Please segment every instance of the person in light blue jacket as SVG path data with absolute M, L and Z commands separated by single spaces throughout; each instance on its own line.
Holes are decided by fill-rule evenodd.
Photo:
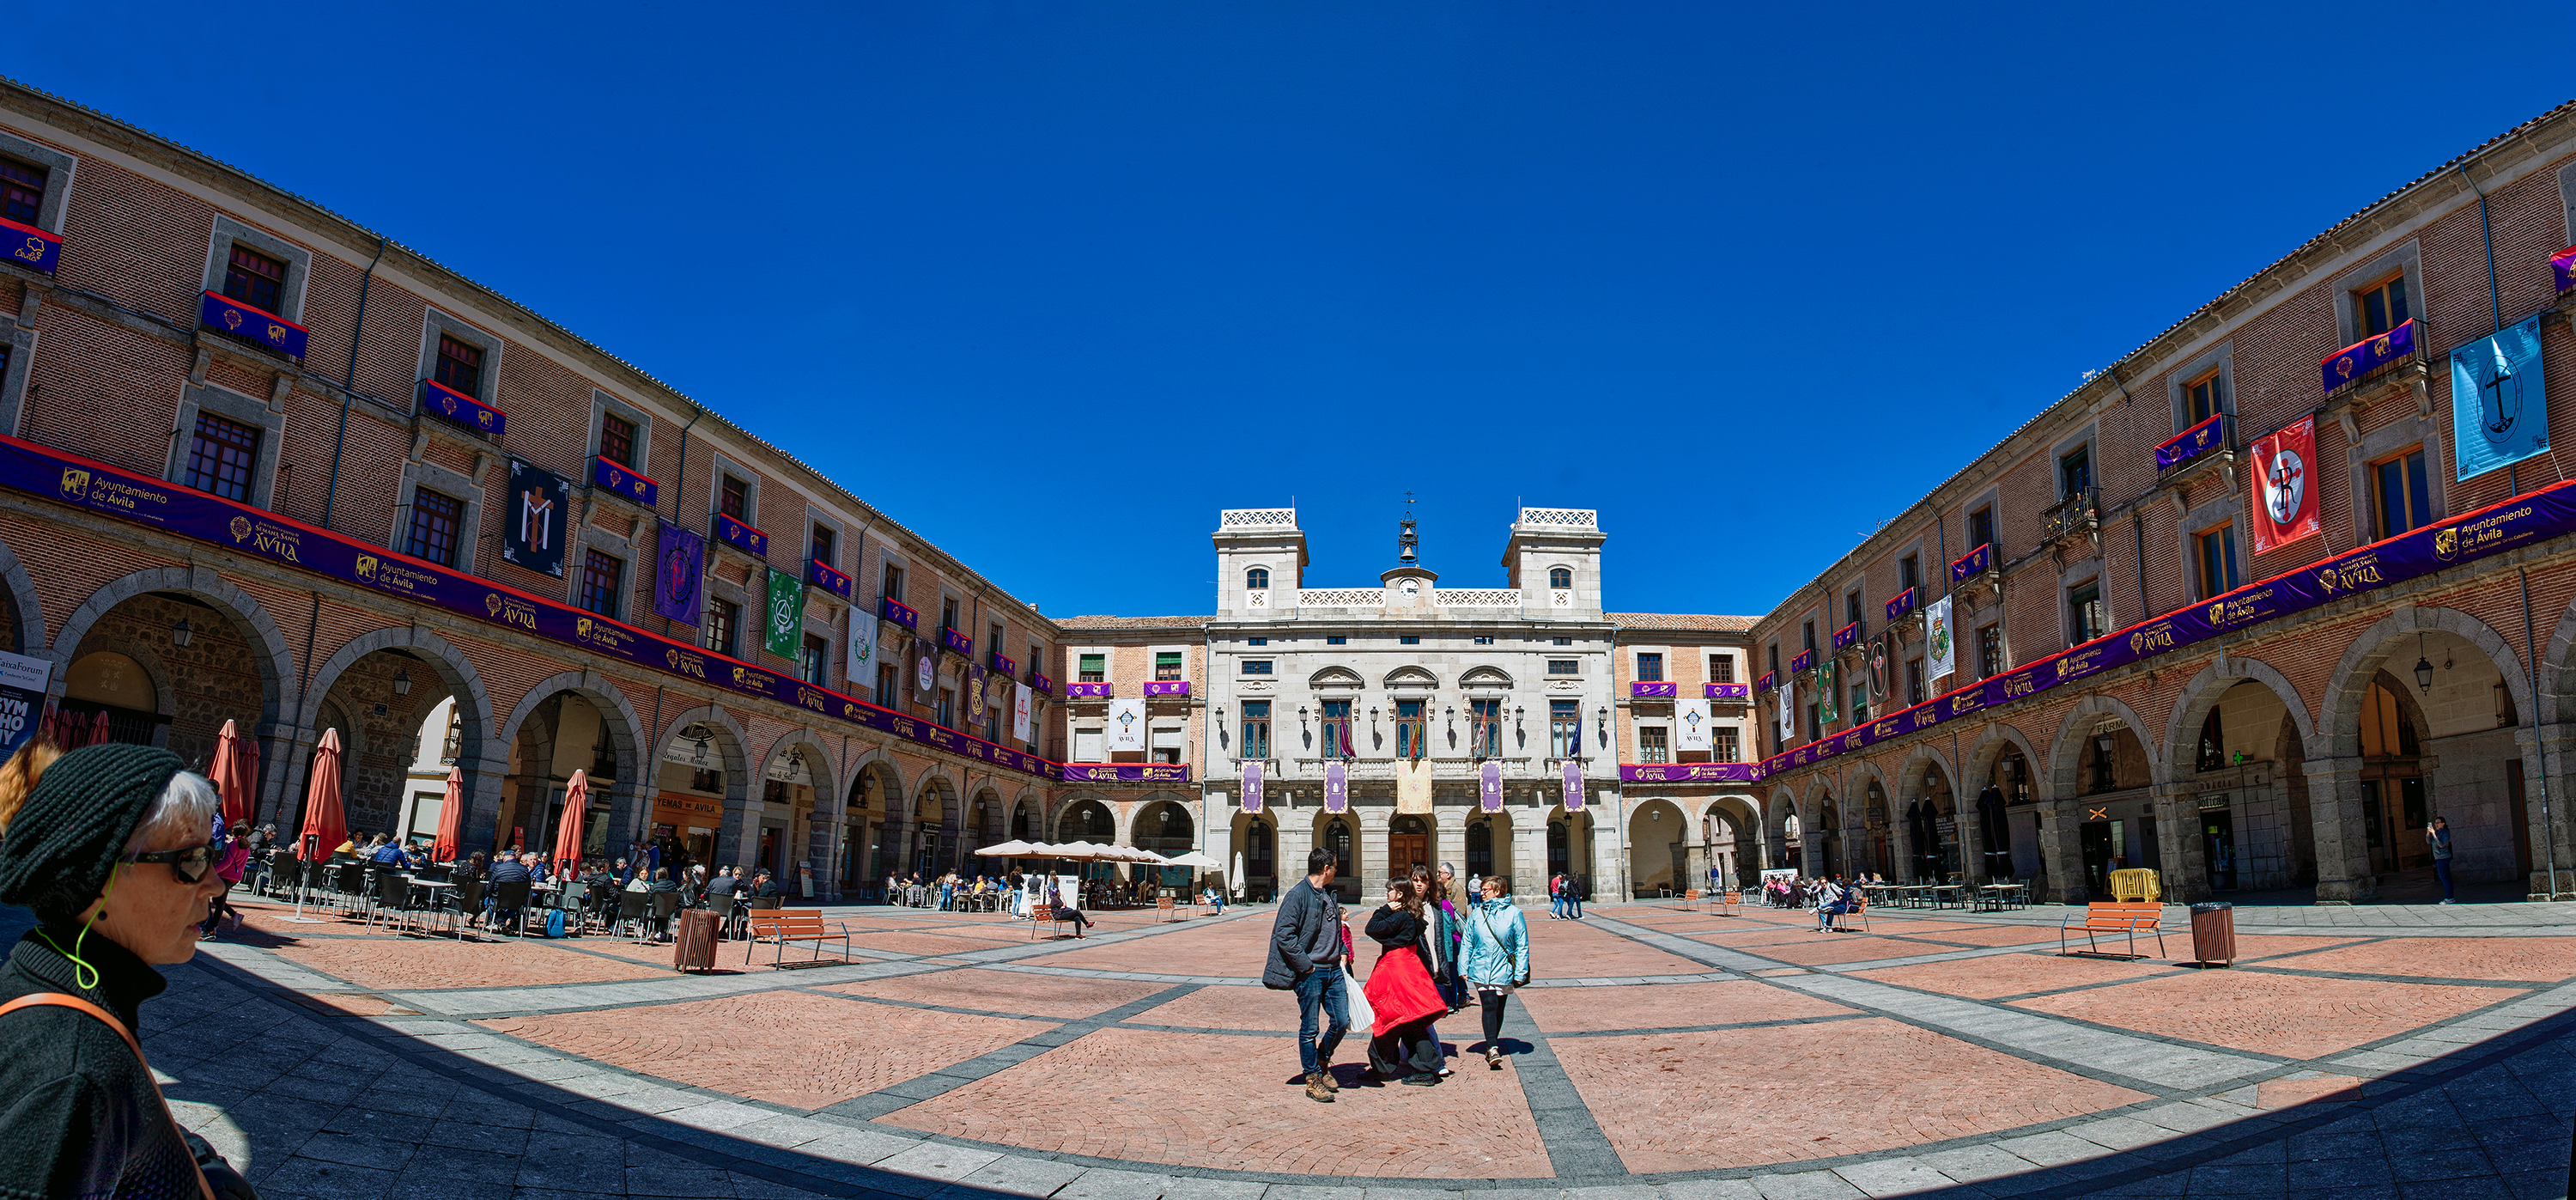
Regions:
M 1528 931 L 1524 915 L 1504 895 L 1505 879 L 1489 875 L 1481 881 L 1482 898 L 1472 903 L 1463 919 L 1465 937 L 1459 965 L 1462 977 L 1482 1004 L 1483 1056 L 1490 1070 L 1502 1069 L 1500 1034 L 1505 1005 L 1515 988 L 1527 983 L 1532 969 Z

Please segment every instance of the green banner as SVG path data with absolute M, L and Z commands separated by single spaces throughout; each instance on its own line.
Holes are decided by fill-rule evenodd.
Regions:
M 766 646 L 770 653 L 793 660 L 801 645 L 803 586 L 799 577 L 773 569 L 768 573 L 768 608 Z
M 1837 720 L 1835 676 L 1833 659 L 1826 659 L 1819 662 L 1816 667 L 1820 706 L 1819 717 L 1820 724 L 1830 724 Z

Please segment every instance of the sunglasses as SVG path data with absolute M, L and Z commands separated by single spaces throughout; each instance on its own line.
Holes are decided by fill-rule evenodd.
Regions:
M 176 850 L 139 853 L 127 856 L 126 861 L 137 863 L 167 863 L 177 881 L 187 884 L 199 883 L 211 868 L 214 858 L 214 848 L 211 842 Z

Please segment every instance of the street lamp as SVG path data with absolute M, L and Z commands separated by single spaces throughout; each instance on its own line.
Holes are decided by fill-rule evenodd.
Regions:
M 397 696 L 408 696 L 412 686 L 412 680 L 408 675 L 407 670 L 398 668 L 397 674 L 393 678 L 392 683 L 394 691 Z
M 183 617 L 170 630 L 171 641 L 175 647 L 184 648 L 188 646 L 193 636 L 193 629 L 189 622 Z
M 2424 636 L 2419 632 L 2419 660 L 2414 669 L 2414 674 L 2422 690 L 2428 693 L 2433 678 L 2434 670 L 2424 652 Z

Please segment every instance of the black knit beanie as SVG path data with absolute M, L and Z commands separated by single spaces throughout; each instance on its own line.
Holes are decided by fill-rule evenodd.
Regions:
M 132 835 L 155 800 L 184 765 L 178 757 L 165 749 L 131 744 L 102 744 L 72 751 L 52 763 L 0 838 L 0 903 L 32 907 L 40 919 L 56 923 L 73 917 L 101 893 Z

